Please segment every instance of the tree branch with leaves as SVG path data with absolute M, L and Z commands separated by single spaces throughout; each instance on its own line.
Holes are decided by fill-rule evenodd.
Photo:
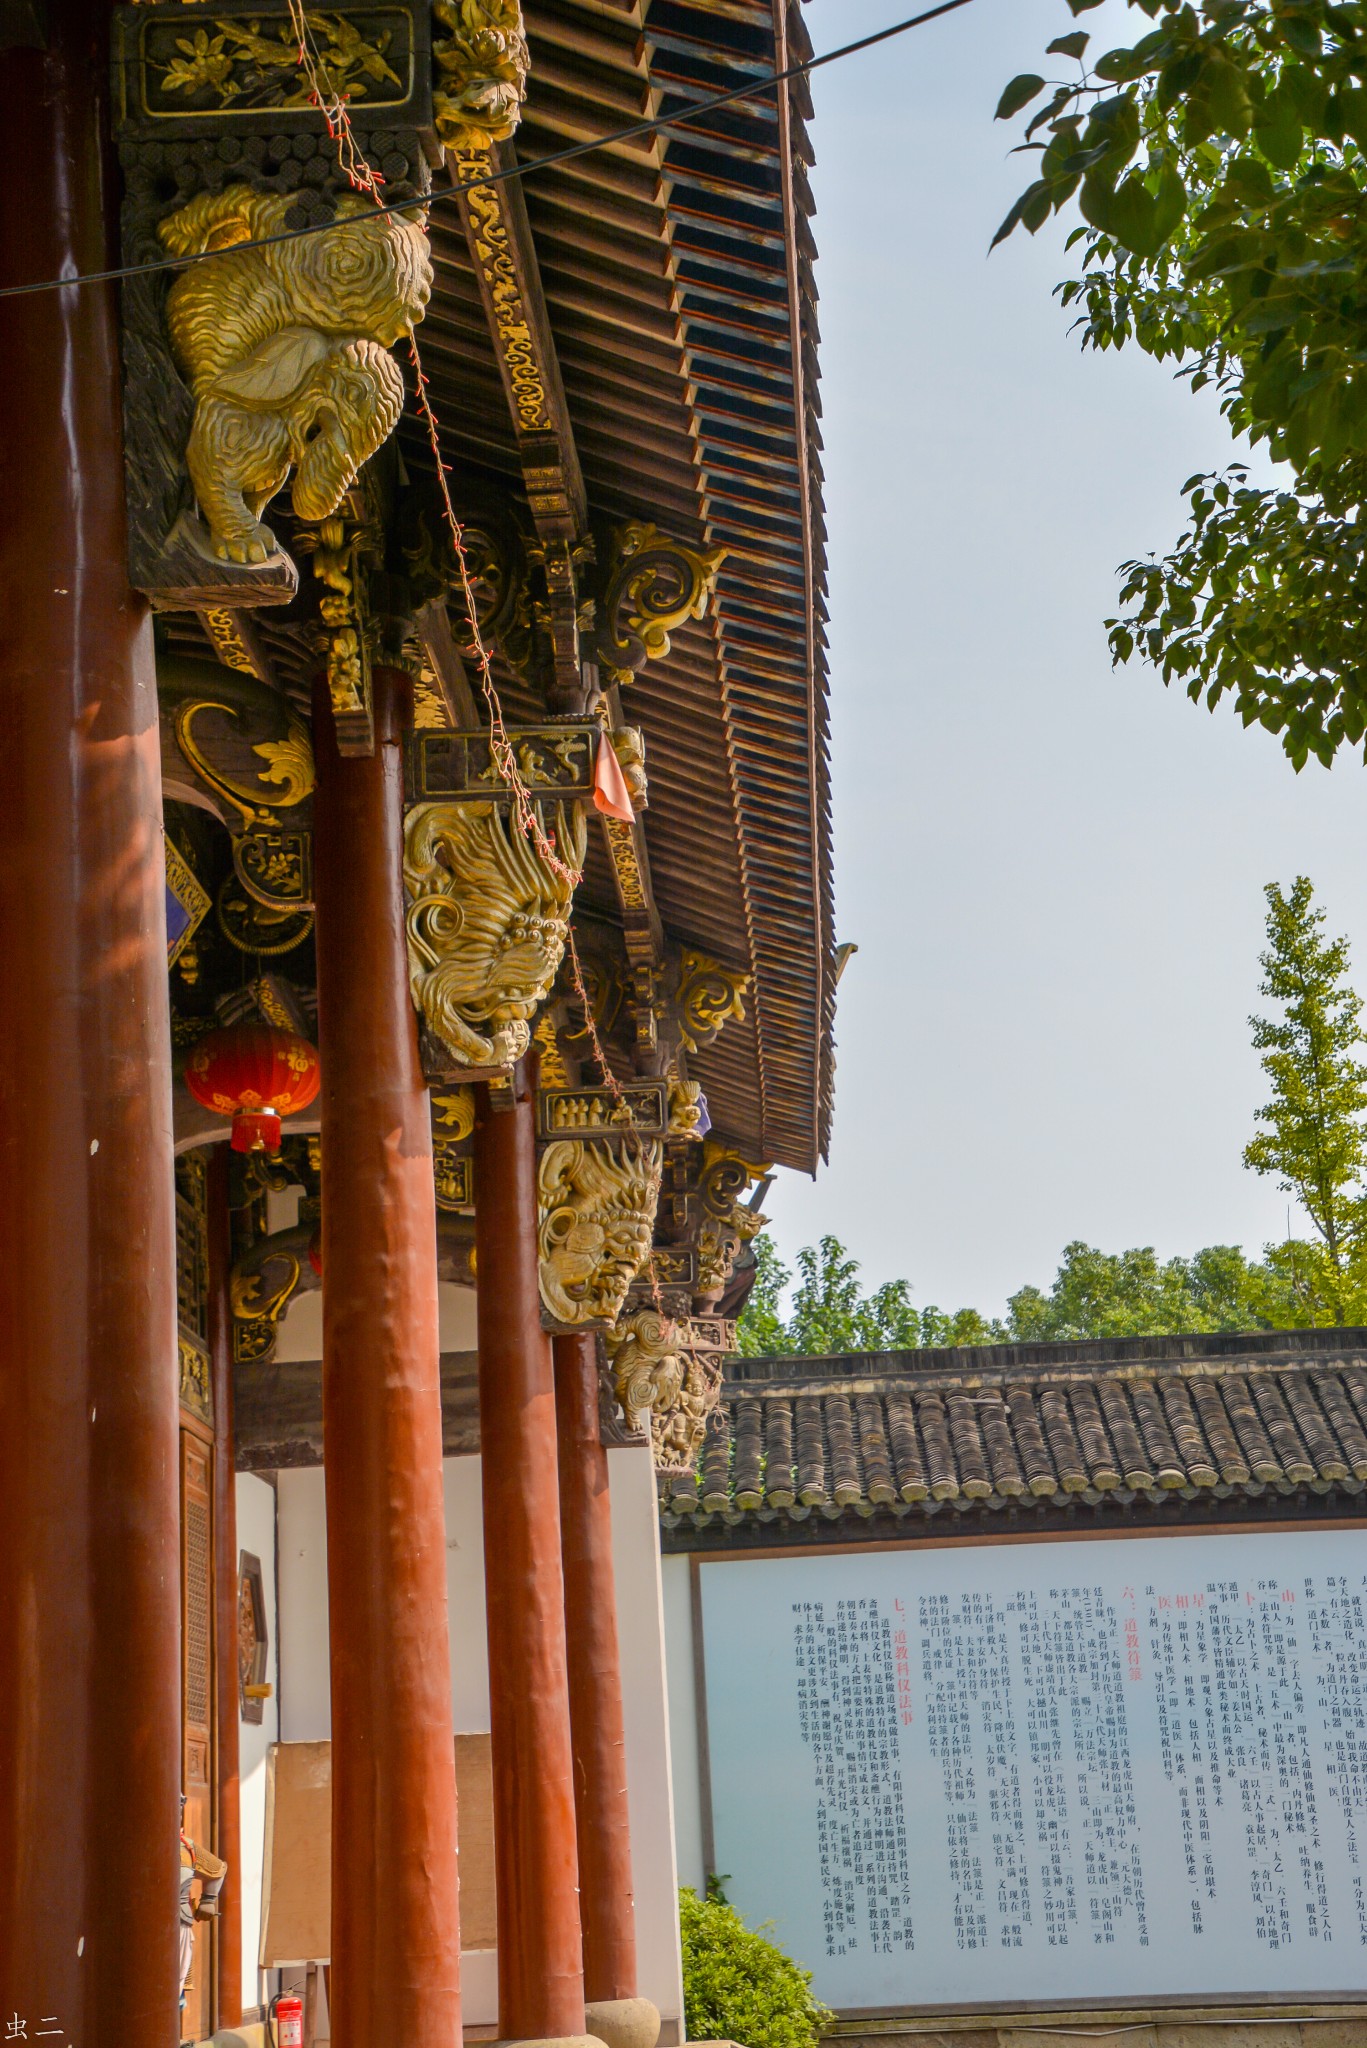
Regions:
M 1214 384 L 1231 427 L 1292 467 L 1289 490 L 1252 489 L 1245 470 L 1190 479 L 1191 525 L 1171 555 L 1123 565 L 1125 613 L 1107 622 L 1117 664 L 1139 652 L 1211 709 L 1228 694 L 1243 720 L 1277 733 L 1297 770 L 1312 756 L 1329 766 L 1341 745 L 1367 745 L 1367 304 L 1367 6 L 1358 0 L 1207 0 L 1200 6 L 1129 0 L 1155 26 L 1132 44 L 1093 57 L 1085 28 L 1056 38 L 1048 52 L 1077 66 L 1067 79 L 1027 73 L 1009 83 L 996 110 L 1003 120 L 1031 111 L 1020 148 L 1039 157 L 1038 172 L 999 228 L 993 246 L 1021 226 L 1034 233 L 1053 215 L 1080 215 L 1067 246 L 1080 251 L 1080 272 L 1058 288 L 1063 304 L 1078 311 L 1084 344 L 1101 350 L 1131 343 L 1177 366 L 1195 389 Z M 1075 18 L 1101 0 L 1066 0 Z

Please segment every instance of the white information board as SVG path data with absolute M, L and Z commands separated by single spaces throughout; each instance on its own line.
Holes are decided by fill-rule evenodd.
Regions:
M 729 1897 L 750 1922 L 775 1921 L 777 1939 L 813 1972 L 817 1994 L 843 2012 L 1305 1995 L 1363 1997 L 1367 1981 L 1367 1532 L 1308 1531 L 941 1547 L 702 1563 L 701 1584 L 715 1855 Z

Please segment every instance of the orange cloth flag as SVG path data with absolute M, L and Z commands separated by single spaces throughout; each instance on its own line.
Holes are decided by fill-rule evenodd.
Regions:
M 593 793 L 595 806 L 601 812 L 629 824 L 634 822 L 635 815 L 620 764 L 609 736 L 605 732 L 600 738 L 594 770 Z

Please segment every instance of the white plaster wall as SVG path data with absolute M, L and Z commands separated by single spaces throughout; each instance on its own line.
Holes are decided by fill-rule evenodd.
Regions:
M 682 2039 L 682 1993 L 679 1943 L 655 1488 L 648 1450 L 622 1449 L 609 1454 L 623 1675 L 629 1798 L 633 1836 L 641 1992 L 661 2008 L 665 2044 Z M 330 1737 L 324 1486 L 321 1469 L 279 1473 L 281 1740 L 318 1740 Z M 489 1728 L 480 1459 L 447 1459 L 444 1470 L 453 1711 L 456 1733 L 484 1733 Z M 462 1961 L 464 2019 L 469 2026 L 490 2026 L 498 2021 L 494 1954 L 467 1953 Z M 474 1302 L 469 1289 L 452 1292 Z
M 610 1450 L 609 1471 L 622 1678 L 638 1949 L 639 1990 L 660 2008 L 664 2046 L 683 2040 L 683 1998 L 669 1714 L 655 1471 L 649 1447 Z
M 680 1883 L 703 1893 L 706 1876 L 704 1848 L 698 1714 L 693 1629 L 690 1559 L 679 1554 L 662 1557 L 663 1612 L 676 1841 Z
M 280 1325 L 275 1355 L 280 1362 L 317 1361 L 322 1355 L 322 1291 L 316 1288 L 295 1297 Z M 474 1351 L 477 1345 L 475 1289 L 443 1281 L 439 1285 L 439 1342 L 443 1352 Z
M 279 1631 L 276 1604 L 276 1505 L 273 1487 L 255 1475 L 241 1474 L 235 1479 L 238 1547 L 261 1562 L 269 1648 L 267 1675 L 276 1692 L 264 1704 L 261 1724 L 239 1722 L 240 1786 L 242 1953 L 242 2002 L 248 2011 L 260 2003 L 258 1961 L 261 1912 L 267 1754 L 271 1744 L 278 1739 L 278 1665 Z
M 277 1475 L 278 1497 L 280 1640 L 279 1739 L 292 1742 L 330 1739 L 331 1727 L 328 1652 L 328 1623 L 324 1476 L 321 1468 L 282 1471 Z

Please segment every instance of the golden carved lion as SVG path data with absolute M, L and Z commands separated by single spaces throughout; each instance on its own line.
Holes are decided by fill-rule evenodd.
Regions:
M 319 521 L 333 514 L 361 468 L 391 434 L 403 409 L 405 384 L 388 350 L 424 317 L 433 281 L 425 228 L 401 214 L 376 216 L 369 201 L 348 195 L 337 206 L 342 225 L 268 247 L 237 247 L 283 232 L 294 200 L 287 194 L 261 194 L 241 185 L 201 195 L 162 222 L 158 233 L 170 254 L 187 257 L 222 251 L 213 261 L 199 261 L 177 279 L 168 294 L 167 321 L 172 347 L 191 384 L 196 406 L 185 459 L 215 555 L 226 561 L 260 564 L 276 553 L 276 541 L 259 516 L 295 469 L 292 506 L 302 520 Z
M 530 1020 L 551 989 L 564 952 L 572 892 L 571 881 L 553 872 L 503 809 L 493 804 L 434 802 L 412 807 L 405 820 L 404 869 L 410 985 L 418 1012 L 459 1063 L 472 1067 L 507 1066 L 523 1056 L 530 1042 Z M 578 808 L 558 810 L 556 840 L 560 858 L 575 872 L 583 866 L 587 828 Z
M 538 1171 L 540 1282 L 542 1301 L 554 1321 L 572 1328 L 616 1322 L 631 1284 L 650 1254 L 663 1169 L 663 1146 L 660 1140 L 630 1140 L 619 1148 L 575 1139 L 552 1142 L 541 1154 Z
M 613 1375 L 614 1390 L 630 1431 L 650 1435 L 655 1412 L 669 1410 L 683 1391 L 685 1366 L 675 1322 L 652 1309 L 634 1315 L 605 1334 L 605 1344 Z

